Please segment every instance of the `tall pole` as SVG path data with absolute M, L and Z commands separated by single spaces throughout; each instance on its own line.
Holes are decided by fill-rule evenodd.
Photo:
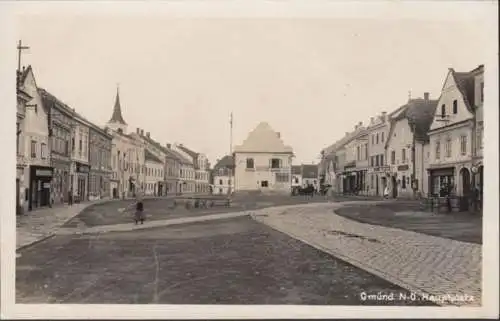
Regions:
M 21 40 L 19 40 L 17 48 L 18 52 L 18 71 L 21 71 L 21 58 L 22 50 L 26 50 L 30 48 L 27 46 L 23 46 Z
M 230 153 L 230 157 L 233 158 L 232 152 L 233 146 L 233 112 L 231 112 L 230 117 L 230 147 L 229 149 Z M 230 182 L 228 191 L 229 193 L 229 195 L 231 195 L 232 189 L 233 183 L 234 185 L 233 178 L 233 174 L 234 158 L 233 160 L 233 164 L 231 164 L 230 173 L 229 178 L 230 176 Z
M 412 179 L 411 184 L 412 182 L 413 195 L 415 199 L 416 196 L 417 183 L 416 174 L 416 126 L 414 120 L 412 123 L 413 134 L 412 143 Z M 422 152 L 423 154 L 423 149 Z

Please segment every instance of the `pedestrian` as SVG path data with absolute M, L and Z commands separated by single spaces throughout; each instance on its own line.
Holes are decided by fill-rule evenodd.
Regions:
M 141 196 L 138 192 L 135 203 L 136 204 L 132 204 L 133 207 L 135 205 L 135 214 L 134 218 L 136 226 L 139 222 L 140 220 L 141 224 L 143 224 L 145 219 L 144 210 L 144 205 L 142 195 Z
M 68 192 L 68 205 L 71 206 L 73 205 L 73 191 L 71 188 Z
M 384 189 L 383 195 L 384 199 L 388 199 L 389 195 L 389 186 L 387 185 Z

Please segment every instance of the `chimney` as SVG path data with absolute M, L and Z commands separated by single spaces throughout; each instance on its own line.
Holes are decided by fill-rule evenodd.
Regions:
M 142 128 L 140 131 L 140 135 L 143 136 L 144 136 L 144 131 Z
M 381 115 L 384 122 L 385 121 L 387 120 L 387 112 L 384 111 L 384 113 L 383 111 Z
M 139 134 L 140 134 L 140 128 L 136 128 L 136 133 Z
M 166 143 L 166 147 L 169 149 L 171 149 L 171 144 L 170 143 Z
M 150 132 L 146 132 L 146 137 L 150 138 Z
M 281 138 L 280 133 L 281 132 L 277 132 L 277 137 L 280 138 Z
M 424 99 L 425 101 L 429 101 L 429 94 L 430 93 L 426 92 L 424 94 Z
M 374 122 L 374 117 L 370 117 L 370 124 L 373 124 Z
M 360 128 L 361 127 L 363 126 L 363 122 L 360 121 L 358 124 Z

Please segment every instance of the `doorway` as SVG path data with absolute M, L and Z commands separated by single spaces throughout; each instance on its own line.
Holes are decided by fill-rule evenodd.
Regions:
M 392 177 L 392 181 L 391 179 L 392 185 L 392 194 L 393 198 L 397 198 L 398 193 L 397 188 L 397 179 L 395 175 L 393 176 Z
M 375 181 L 376 191 L 376 195 L 379 196 L 379 179 L 378 175 L 375 175 Z
M 462 168 L 460 171 L 461 182 L 462 194 L 460 205 L 462 211 L 467 211 L 469 208 L 469 198 L 471 195 L 471 188 L 470 183 L 471 185 L 471 179 L 469 170 L 466 168 Z

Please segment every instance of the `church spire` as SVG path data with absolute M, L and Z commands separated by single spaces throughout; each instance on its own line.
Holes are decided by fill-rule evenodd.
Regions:
M 119 94 L 119 86 L 117 86 L 117 91 L 116 96 L 115 103 L 112 116 L 110 120 L 109 119 L 109 123 L 117 123 L 125 125 L 127 125 L 123 118 L 122 114 L 121 109 Z

